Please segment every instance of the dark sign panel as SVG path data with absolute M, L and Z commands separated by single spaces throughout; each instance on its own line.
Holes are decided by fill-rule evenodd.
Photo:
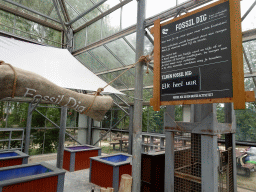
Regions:
M 189 99 L 205 99 L 218 98 L 233 97 L 232 82 L 231 46 L 230 39 L 230 27 L 229 2 L 225 2 L 174 22 L 168 24 L 161 27 L 161 80 L 160 84 L 161 90 L 161 101 L 171 101 Z

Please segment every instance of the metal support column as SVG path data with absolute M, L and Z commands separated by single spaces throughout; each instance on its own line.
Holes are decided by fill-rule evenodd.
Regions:
M 92 143 L 91 144 L 92 132 L 92 120 L 93 122 L 92 118 L 89 117 L 88 120 L 88 130 L 87 134 L 88 132 L 87 139 L 87 144 L 91 145 Z
M 78 128 L 78 141 L 83 144 L 86 144 L 87 133 L 88 127 L 88 116 L 84 115 L 86 114 L 80 114 L 79 112 L 78 127 L 82 127 L 80 128 Z
M 131 156 L 132 155 L 132 151 L 133 139 L 133 114 L 134 110 L 132 109 L 135 108 L 131 105 L 129 108 L 129 143 L 128 152 Z
M 217 151 L 217 136 L 209 135 L 201 135 L 201 158 L 202 168 L 201 166 L 202 172 L 201 176 L 202 180 L 202 191 L 217 192 L 218 192 L 218 156 L 219 158 Z
M 59 141 L 57 155 L 57 164 L 56 166 L 61 169 L 62 169 L 63 163 L 64 148 L 65 136 L 66 128 L 67 112 L 67 107 L 61 107 L 61 115 L 60 126 L 59 137 Z
M 227 133 L 229 134 L 225 134 L 225 147 L 227 151 L 229 147 L 232 147 L 232 152 L 233 162 L 233 166 L 232 164 L 233 169 L 232 178 L 228 178 L 232 180 L 227 183 L 228 186 L 227 187 L 228 189 L 232 189 L 233 188 L 235 192 L 237 191 L 237 181 L 236 172 L 237 174 L 236 167 L 236 155 L 235 134 L 233 133 Z M 233 105 L 232 103 L 225 103 L 224 107 L 225 115 L 225 123 L 233 124 L 232 125 L 232 129 L 234 129 L 234 125 L 236 128 L 236 121 L 234 112 Z M 233 185 L 234 186 L 229 186 L 229 185 Z
M 132 190 L 134 192 L 138 192 L 140 191 L 141 181 L 141 145 L 142 137 L 141 139 L 142 125 L 142 117 L 143 95 L 143 63 L 139 63 L 138 65 L 137 63 L 135 70 L 136 70 L 135 87 L 134 96 L 135 94 L 134 107 L 134 112 L 133 135 L 133 151 L 132 155 L 133 159 L 132 160 L 133 164 L 132 169 L 132 175 L 133 179 Z M 145 8 L 145 0 L 137 0 L 137 21 L 136 32 L 137 30 L 136 39 L 136 60 L 138 60 L 144 53 L 144 34 Z
M 30 140 L 31 128 L 32 116 L 32 112 L 33 106 L 32 108 L 32 103 L 29 103 L 28 112 L 27 118 L 26 131 L 25 142 L 24 153 L 28 154 L 29 156 L 29 150 Z
M 202 191 L 205 191 L 218 192 L 218 167 L 219 157 L 217 151 L 217 135 L 204 135 L 200 134 L 201 136 L 201 152 L 200 150 L 201 156 L 201 179 L 202 179 L 201 183 L 201 187 Z M 202 122 L 208 115 L 208 129 L 212 129 L 212 127 L 216 126 L 214 119 L 214 115 L 216 115 L 216 104 L 203 104 L 201 105 L 194 105 L 194 122 Z M 209 117 L 209 116 L 212 112 L 214 114 L 213 115 Z M 207 128 L 206 126 L 205 129 Z
M 166 131 L 165 136 L 166 134 L 166 138 L 165 155 L 165 192 L 173 192 L 174 190 L 174 132 L 172 132 Z M 165 124 L 171 117 L 171 119 L 175 119 L 175 106 L 166 106 L 166 114 L 168 115 L 165 115 Z

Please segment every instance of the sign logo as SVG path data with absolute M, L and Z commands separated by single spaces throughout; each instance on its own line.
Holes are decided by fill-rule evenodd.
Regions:
M 168 30 L 169 29 L 162 29 L 162 34 L 167 34 Z

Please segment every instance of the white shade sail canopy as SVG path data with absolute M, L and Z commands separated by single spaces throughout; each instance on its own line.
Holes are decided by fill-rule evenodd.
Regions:
M 65 88 L 74 89 L 78 89 L 92 91 L 97 91 L 98 88 L 104 87 L 107 83 L 98 77 L 83 65 L 74 57 L 71 54 L 68 50 L 64 49 L 49 47 L 25 42 L 0 36 L 0 60 L 2 60 L 6 63 L 9 63 L 14 66 L 25 70 L 33 72 L 44 77 L 50 81 L 61 87 Z M 123 94 L 114 88 L 109 85 L 102 93 L 108 93 Z

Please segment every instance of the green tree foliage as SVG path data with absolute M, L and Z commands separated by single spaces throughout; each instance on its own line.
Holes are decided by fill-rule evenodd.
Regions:
M 236 116 L 237 126 L 236 139 L 242 141 L 252 141 L 256 142 L 256 104 L 255 102 L 253 103 L 247 103 L 246 110 L 236 110 Z
M 32 129 L 31 132 L 31 140 L 32 138 L 34 144 L 40 148 L 36 149 L 38 154 L 41 154 L 44 149 L 44 153 L 51 153 L 56 151 L 58 146 L 59 131 L 58 127 L 53 129 L 44 130 L 40 129 Z M 38 111 L 45 115 L 55 123 L 60 126 L 60 108 L 38 108 Z M 31 127 L 56 127 L 53 125 L 37 112 L 33 112 L 32 121 Z
M 236 135 L 236 139 L 240 141 L 252 141 L 256 142 L 256 104 L 255 102 L 253 103 L 247 103 L 246 105 L 246 109 L 244 110 L 235 110 L 236 121 L 237 125 Z M 219 123 L 224 123 L 225 121 L 224 107 L 222 105 L 218 104 L 217 107 L 217 118 Z

